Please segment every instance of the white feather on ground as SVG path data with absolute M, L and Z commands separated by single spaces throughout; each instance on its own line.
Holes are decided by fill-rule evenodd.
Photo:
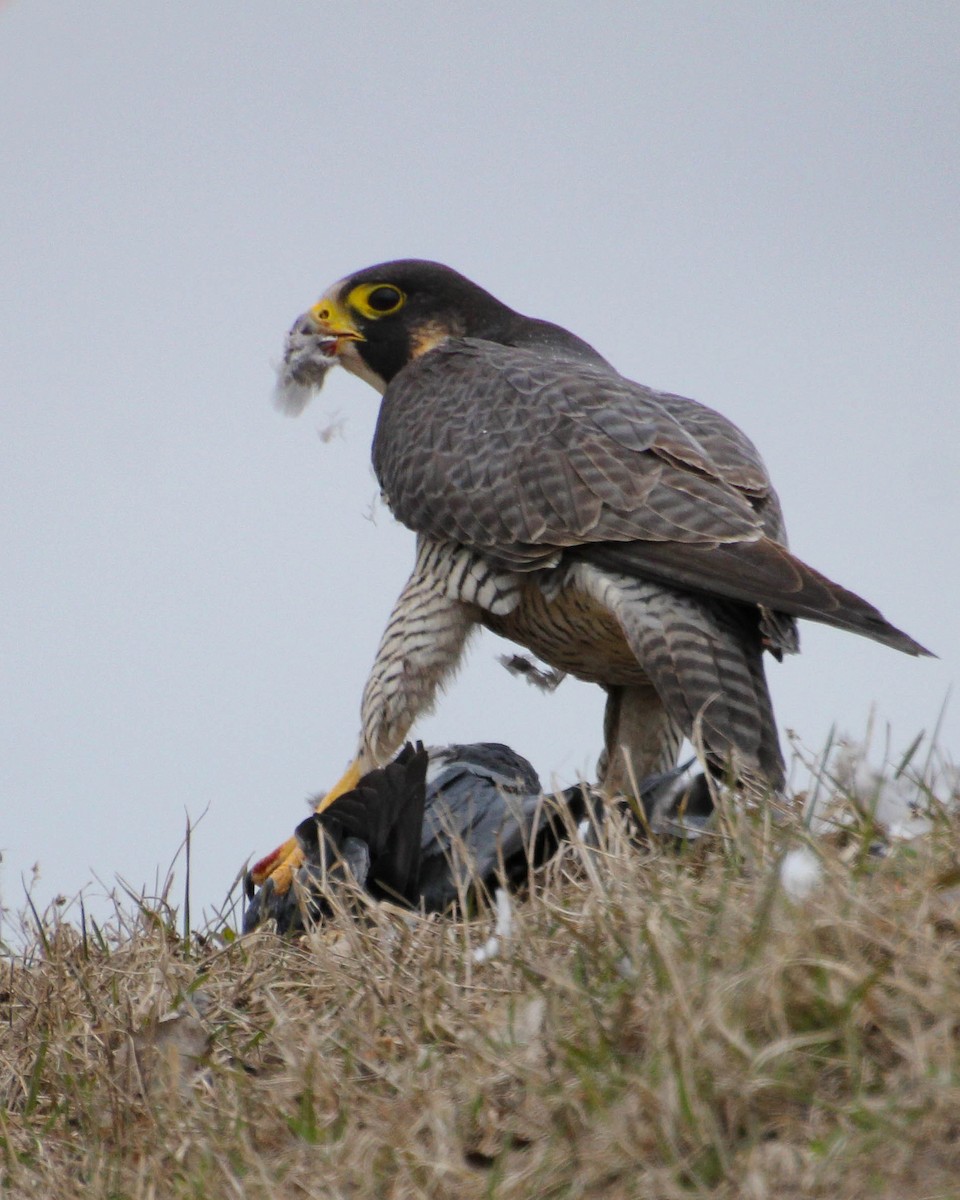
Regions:
M 479 964 L 489 961 L 499 956 L 502 942 L 507 940 L 512 936 L 513 926 L 513 910 L 509 892 L 504 889 L 497 889 L 495 893 L 496 916 L 493 934 L 482 947 L 475 949 L 473 953 L 473 961 Z

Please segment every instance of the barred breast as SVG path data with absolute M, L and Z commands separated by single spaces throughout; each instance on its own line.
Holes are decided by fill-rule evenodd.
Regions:
M 649 681 L 628 645 L 618 620 L 592 597 L 578 587 L 574 577 L 552 595 L 544 590 L 535 579 L 526 579 L 521 583 L 519 602 L 508 614 L 481 613 L 481 623 L 492 631 L 525 647 L 549 665 L 586 681 L 610 686 L 643 684 Z

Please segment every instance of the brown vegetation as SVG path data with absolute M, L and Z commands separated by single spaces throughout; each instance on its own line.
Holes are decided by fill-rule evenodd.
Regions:
M 487 910 L 467 920 L 418 916 L 372 905 L 360 918 L 342 911 L 324 928 L 291 943 L 265 931 L 237 939 L 224 927 L 185 938 L 167 901 L 147 902 L 107 930 L 49 915 L 36 924 L 27 951 L 6 958 L 0 980 L 0 1193 L 14 1197 L 285 1197 L 623 1197 L 946 1197 L 960 1195 L 960 830 L 957 817 L 937 806 L 929 834 L 877 854 L 877 830 L 860 806 L 847 804 L 848 828 L 812 841 L 799 811 L 776 824 L 768 811 L 724 811 L 717 835 L 681 849 L 637 847 L 614 820 L 599 851 L 571 845 L 545 872 L 532 894 L 513 901 L 511 928 L 494 957 L 476 961 L 495 920 Z M 782 858 L 798 846 L 821 870 L 808 895 L 793 899 L 783 887 Z

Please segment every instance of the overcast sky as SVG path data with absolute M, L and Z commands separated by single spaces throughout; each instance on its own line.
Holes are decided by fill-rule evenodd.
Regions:
M 960 320 L 960 8 L 954 3 L 435 3 L 25 2 L 0 5 L 0 562 L 0 899 L 16 910 L 36 862 L 38 904 L 96 878 L 149 885 L 174 857 L 187 813 L 195 820 L 194 909 L 221 901 L 240 864 L 278 843 L 305 813 L 304 798 L 337 779 L 356 745 L 359 698 L 387 613 L 413 562 L 413 538 L 378 504 L 368 456 L 378 397 L 341 371 L 301 419 L 283 418 L 269 404 L 286 327 L 336 278 L 385 258 L 428 257 L 453 265 L 518 309 L 571 327 L 633 379 L 700 399 L 732 417 L 761 448 L 783 502 L 794 549 L 941 655 L 938 661 L 912 659 L 852 635 L 804 624 L 802 656 L 768 668 L 780 725 L 816 754 L 832 726 L 860 738 L 875 706 L 879 760 L 889 724 L 893 754 L 935 723 L 957 669 Z M 417 732 L 435 741 L 504 740 L 530 757 L 548 784 L 591 774 L 600 745 L 601 691 L 569 680 L 549 699 L 509 676 L 495 661 L 505 646 L 484 634 L 446 699 Z M 956 760 L 960 748 L 960 697 L 947 707 L 940 744 Z

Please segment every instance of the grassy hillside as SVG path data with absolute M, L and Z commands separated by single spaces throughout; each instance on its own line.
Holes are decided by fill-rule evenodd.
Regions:
M 26 954 L 4 960 L 0 982 L 0 1192 L 13 1197 L 387 1197 L 731 1197 L 960 1197 L 960 819 L 937 805 L 926 835 L 888 848 L 862 795 L 837 798 L 844 826 L 811 838 L 798 805 L 777 824 L 768 812 L 724 811 L 715 837 L 682 849 L 637 847 L 614 821 L 599 851 L 571 846 L 548 868 L 534 892 L 501 909 L 499 946 L 488 945 L 496 915 L 486 910 L 468 921 L 414 916 L 382 907 L 337 915 L 325 928 L 291 943 L 264 932 L 233 941 L 225 928 L 183 939 L 183 916 L 164 902 L 148 903 L 107 930 L 47 915 L 33 930 Z

